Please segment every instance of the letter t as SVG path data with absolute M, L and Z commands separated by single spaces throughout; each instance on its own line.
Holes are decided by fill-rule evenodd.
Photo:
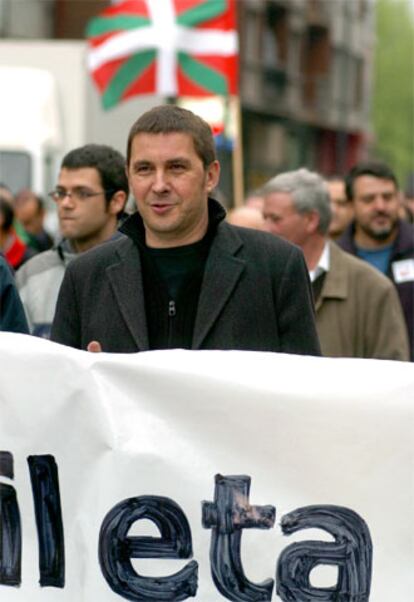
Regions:
M 249 581 L 244 574 L 240 557 L 241 535 L 244 528 L 270 529 L 274 525 L 276 510 L 273 506 L 250 506 L 249 501 L 249 493 L 251 480 L 249 476 L 229 476 L 215 475 L 215 502 L 202 502 L 202 523 L 204 528 L 211 528 L 212 532 L 210 552 L 210 558 L 212 577 L 217 588 L 224 597 L 235 602 L 267 601 L 271 599 L 273 588 L 273 579 L 268 579 L 260 584 L 255 584 Z

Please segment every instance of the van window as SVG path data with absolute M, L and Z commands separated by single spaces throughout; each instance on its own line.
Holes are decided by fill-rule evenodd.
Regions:
M 30 154 L 19 151 L 4 151 L 0 150 L 0 182 L 6 184 L 14 194 L 24 188 L 31 188 L 32 184 L 32 166 Z

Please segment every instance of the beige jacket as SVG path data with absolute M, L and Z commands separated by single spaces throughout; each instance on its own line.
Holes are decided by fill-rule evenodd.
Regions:
M 320 296 L 316 303 L 317 327 L 323 355 L 329 357 L 349 357 L 404 360 L 409 360 L 408 341 L 404 319 L 398 295 L 391 281 L 365 262 L 343 251 L 334 243 L 330 241 L 330 267 L 325 279 Z

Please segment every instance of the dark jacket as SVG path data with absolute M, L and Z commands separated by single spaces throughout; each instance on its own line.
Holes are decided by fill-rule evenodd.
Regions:
M 414 280 L 410 267 L 410 273 L 404 281 L 400 282 L 396 282 L 396 272 L 400 261 L 407 260 L 414 261 L 414 226 L 404 221 L 400 221 L 397 236 L 392 247 L 390 262 L 387 271 L 387 275 L 394 283 L 398 292 L 406 323 L 407 327 L 410 344 L 410 353 L 411 361 L 414 361 Z M 354 255 L 357 255 L 357 250 L 354 239 L 355 225 L 351 224 L 337 242 L 344 250 Z
M 14 280 L 11 270 L 6 261 L 3 255 L 0 255 L 0 331 L 6 331 L 26 334 L 30 333 L 24 311 Z
M 320 348 L 316 330 L 308 275 L 302 252 L 296 247 L 270 234 L 232 226 L 222 221 L 218 226 L 207 257 L 197 309 L 191 349 L 226 349 L 266 351 L 320 355 Z M 140 250 L 129 237 L 108 243 L 83 254 L 68 266 L 59 296 L 51 337 L 54 341 L 77 348 L 85 349 L 90 341 L 98 340 L 106 352 L 135 352 L 149 350 Z

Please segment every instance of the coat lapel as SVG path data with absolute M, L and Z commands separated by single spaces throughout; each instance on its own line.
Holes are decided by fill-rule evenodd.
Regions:
M 342 299 L 346 299 L 348 295 L 348 286 L 347 269 L 341 258 L 341 254 L 342 252 L 334 242 L 330 241 L 329 243 L 330 249 L 330 266 L 323 285 L 321 293 L 316 303 L 316 310 L 319 310 L 322 305 L 325 298 Z
M 149 349 L 147 326 L 146 322 L 141 263 L 138 251 L 135 245 L 132 241 L 126 240 L 124 246 L 118 249 L 119 257 L 119 262 L 109 265 L 106 271 L 117 302 L 123 317 L 140 351 L 144 351 Z
M 240 237 L 225 223 L 218 225 L 218 231 L 212 242 L 205 269 L 199 300 L 193 336 L 193 349 L 199 349 L 208 333 L 215 323 L 236 286 L 245 267 L 245 261 L 234 256 L 242 244 Z

